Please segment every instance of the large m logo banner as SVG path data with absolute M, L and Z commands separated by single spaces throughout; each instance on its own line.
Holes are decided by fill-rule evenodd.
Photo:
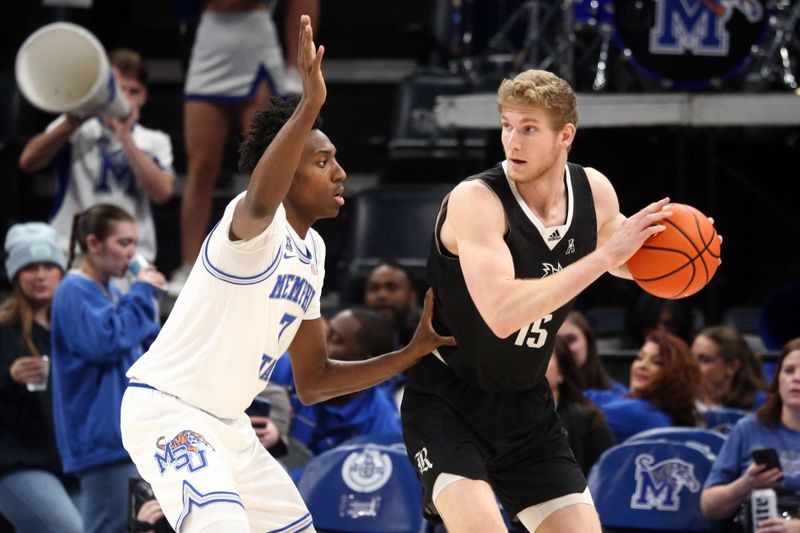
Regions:
M 656 10 L 655 25 L 650 29 L 649 49 L 652 54 L 680 55 L 687 51 L 697 56 L 725 56 L 729 55 L 730 33 L 726 27 L 735 9 L 739 10 L 750 23 L 756 23 L 764 17 L 764 9 L 760 0 L 735 0 L 724 3 L 720 0 L 656 0 Z

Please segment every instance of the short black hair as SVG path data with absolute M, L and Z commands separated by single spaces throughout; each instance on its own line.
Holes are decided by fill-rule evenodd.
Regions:
M 393 259 L 387 258 L 381 258 L 375 266 L 371 268 L 367 275 L 367 280 L 372 274 L 372 273 L 380 267 L 385 266 L 398 271 L 402 272 L 405 276 L 411 288 L 414 289 L 417 281 L 416 277 L 409 267 L 400 263 Z
M 375 356 L 388 353 L 394 350 L 394 332 L 392 322 L 381 314 L 363 307 L 356 307 L 348 309 L 361 326 L 356 334 L 356 341 L 366 354 Z
M 289 119 L 300 102 L 300 97 L 296 95 L 291 95 L 284 97 L 272 97 L 269 106 L 266 110 L 255 113 L 250 125 L 249 131 L 244 135 L 245 139 L 239 147 L 239 161 L 238 166 L 240 172 L 250 174 L 254 169 L 264 152 L 276 136 L 278 132 Z M 317 116 L 311 129 L 319 129 L 322 124 L 322 118 Z

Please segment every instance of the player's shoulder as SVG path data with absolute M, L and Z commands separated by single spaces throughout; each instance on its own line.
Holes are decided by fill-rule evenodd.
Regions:
M 455 186 L 448 196 L 448 201 L 450 205 L 480 205 L 496 203 L 499 205 L 499 200 L 487 182 L 478 175 L 461 182 Z
M 588 180 L 593 187 L 596 185 L 600 186 L 604 186 L 613 187 L 608 177 L 606 176 L 600 171 L 592 167 L 582 167 L 586 175 Z
M 615 188 L 607 176 L 593 167 L 584 167 L 585 172 L 591 189 L 594 202 L 601 209 L 607 207 L 612 210 L 618 210 L 618 200 Z

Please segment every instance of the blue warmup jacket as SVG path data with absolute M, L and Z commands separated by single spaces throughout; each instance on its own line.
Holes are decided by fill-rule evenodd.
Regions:
M 402 432 L 398 409 L 382 388 L 376 386 L 366 389 L 346 405 L 337 407 L 328 402 L 324 402 L 309 406 L 300 405 L 295 411 L 290 434 L 304 443 L 316 455 L 335 447 L 347 440 L 357 436 L 390 433 L 398 434 Z
M 155 337 L 159 330 L 152 299 L 153 287 L 149 283 L 135 282 L 127 295 L 122 296 L 116 288 L 107 284 L 104 291 L 98 283 L 72 270 L 60 284 L 54 296 L 52 312 L 52 368 L 53 408 L 57 441 L 65 472 L 74 472 L 127 459 L 128 455 L 122 444 L 120 429 L 120 408 L 122 396 L 127 386 L 126 370 L 139 358 Z
M 659 427 L 669 427 L 673 425 L 671 416 L 661 410 L 653 404 L 645 400 L 636 398 L 617 397 L 605 402 L 594 400 L 604 416 L 618 443 L 622 443 L 628 438 L 639 432 Z

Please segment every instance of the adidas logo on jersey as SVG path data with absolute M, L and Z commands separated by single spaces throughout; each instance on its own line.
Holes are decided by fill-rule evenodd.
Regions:
M 559 241 L 562 237 L 557 228 L 548 238 L 548 242 L 557 241 Z

